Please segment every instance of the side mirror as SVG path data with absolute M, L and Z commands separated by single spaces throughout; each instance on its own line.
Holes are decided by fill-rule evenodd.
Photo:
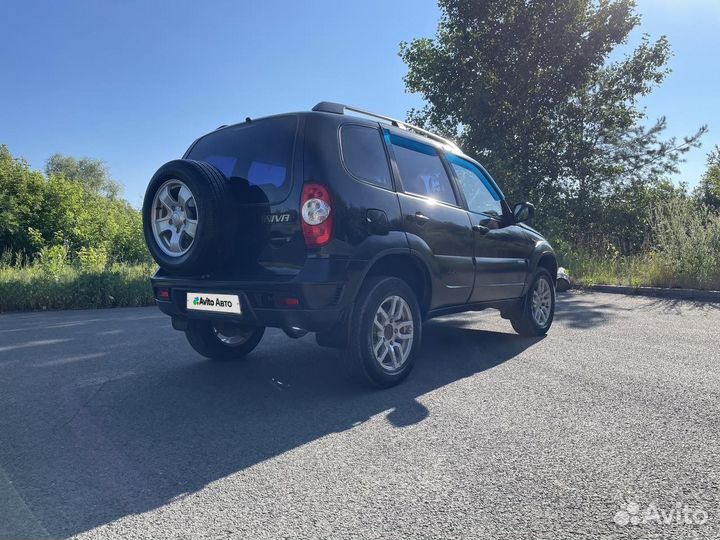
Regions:
M 516 223 L 524 222 L 529 220 L 533 218 L 535 213 L 535 209 L 534 205 L 528 202 L 522 202 L 514 205 L 513 209 L 513 213 Z

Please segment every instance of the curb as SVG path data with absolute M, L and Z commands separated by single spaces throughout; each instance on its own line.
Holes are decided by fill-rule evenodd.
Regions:
M 646 287 L 642 287 L 611 285 L 592 285 L 590 286 L 581 286 L 582 289 L 606 293 L 658 297 L 682 300 L 690 300 L 706 302 L 716 302 L 720 303 L 720 291 L 676 288 Z

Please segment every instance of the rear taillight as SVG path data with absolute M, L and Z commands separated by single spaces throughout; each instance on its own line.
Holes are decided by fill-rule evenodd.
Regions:
M 303 233 L 307 247 L 320 247 L 328 243 L 331 239 L 333 226 L 333 215 L 331 201 L 329 194 L 326 188 L 319 184 L 305 184 L 303 188 L 301 205 L 302 225 Z

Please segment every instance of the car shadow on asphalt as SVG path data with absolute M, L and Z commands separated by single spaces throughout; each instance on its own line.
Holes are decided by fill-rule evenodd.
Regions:
M 5 470 L 37 521 L 29 531 L 41 527 L 51 537 L 67 537 L 130 515 L 143 513 L 165 505 L 180 496 L 200 490 L 208 484 L 326 436 L 353 428 L 381 413 L 394 428 L 403 429 L 423 421 L 432 413 L 417 398 L 435 390 L 513 359 L 538 341 L 507 333 L 459 327 L 453 318 L 426 323 L 423 349 L 414 372 L 402 385 L 386 390 L 369 389 L 358 384 L 343 366 L 345 353 L 316 346 L 311 336 L 295 341 L 271 339 L 244 362 L 219 363 L 201 360 L 188 349 L 179 357 L 143 373 L 126 375 L 84 390 L 76 410 L 66 422 L 54 427 L 46 443 L 14 460 L 5 460 Z M 56 363 L 55 370 L 69 369 L 72 364 Z M 101 346 L 87 351 L 88 363 Z M 85 376 L 91 377 L 94 363 L 89 363 Z

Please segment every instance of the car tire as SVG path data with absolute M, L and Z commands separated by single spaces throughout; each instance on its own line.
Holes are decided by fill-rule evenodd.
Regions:
M 365 381 L 376 387 L 387 388 L 398 384 L 406 378 L 414 366 L 421 343 L 422 331 L 422 319 L 418 302 L 412 289 L 403 281 L 395 277 L 371 276 L 363 285 L 358 295 L 352 314 L 349 346 L 353 365 Z
M 553 280 L 549 272 L 544 268 L 538 268 L 534 275 L 527 293 L 524 299 L 520 315 L 510 319 L 513 328 L 519 335 L 529 337 L 546 335 L 553 321 L 555 308 L 555 288 Z
M 260 343 L 265 331 L 265 327 L 244 328 L 206 320 L 190 320 L 185 331 L 187 340 L 194 350 L 204 357 L 214 360 L 236 360 L 244 358 Z
M 200 274 L 210 272 L 222 259 L 222 250 L 227 251 L 228 241 L 237 229 L 233 212 L 229 211 L 231 188 L 222 172 L 210 164 L 193 160 L 182 159 L 171 161 L 160 167 L 151 180 L 145 194 L 142 211 L 144 236 L 150 252 L 158 265 L 169 273 Z M 181 197 L 181 190 L 185 195 Z

